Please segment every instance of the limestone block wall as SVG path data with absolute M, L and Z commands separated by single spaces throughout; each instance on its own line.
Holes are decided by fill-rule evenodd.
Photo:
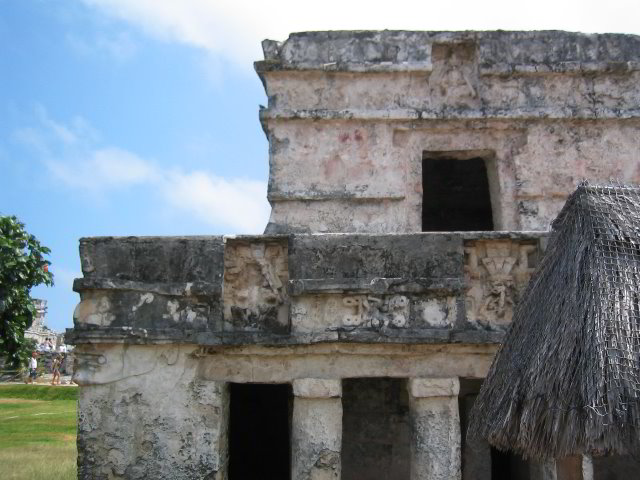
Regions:
M 205 346 L 234 345 L 298 345 L 333 342 L 380 343 L 498 343 L 512 320 L 514 306 L 522 294 L 546 244 L 545 234 L 507 232 L 472 232 L 376 235 L 346 234 L 225 237 L 142 237 L 82 239 L 80 248 L 84 276 L 73 283 L 82 298 L 74 313 L 74 329 L 66 335 L 72 343 L 124 342 L 130 344 L 182 343 Z
M 78 406 L 78 479 L 123 479 L 226 479 L 226 464 L 228 392 L 225 383 L 204 380 L 198 377 L 198 362 L 189 356 L 190 350 L 178 345 L 146 347 L 107 345 L 94 348 L 88 345 L 77 347 L 74 380 L 80 387 Z
M 368 459 L 411 479 L 456 478 L 460 473 L 460 429 L 457 415 L 457 379 L 482 379 L 486 374 L 518 299 L 546 242 L 546 236 L 533 233 L 470 233 L 386 235 L 346 234 L 221 237 L 109 237 L 81 239 L 80 251 L 84 276 L 73 284 L 82 297 L 74 315 L 74 329 L 65 335 L 76 345 L 74 379 L 81 387 L 78 412 L 79 478 L 227 479 L 229 464 L 229 424 L 230 384 L 292 384 L 291 417 L 291 478 L 361 478 L 372 473 Z M 366 391 L 353 395 L 353 385 L 370 385 L 392 384 L 399 401 L 366 406 Z M 352 449 L 361 422 L 380 434 L 365 457 L 359 457 Z M 397 451 L 386 457 L 371 453 L 397 440 Z M 374 419 L 390 420 L 375 430 Z
M 569 194 L 580 180 L 640 182 L 639 141 L 640 63 L 640 37 L 620 35 L 589 35 L 559 32 L 317 32 L 293 34 L 283 43 L 264 41 L 265 60 L 255 63 L 270 102 L 259 114 L 270 144 L 269 199 L 273 208 L 267 232 L 421 232 L 422 196 L 422 160 L 425 153 L 461 160 L 474 157 L 484 158 L 488 173 L 495 230 L 546 230 Z
M 393 471 L 402 473 L 403 479 L 451 479 L 460 472 L 460 431 L 457 425 L 457 393 L 446 389 L 457 377 L 480 378 L 486 376 L 496 345 L 456 346 L 417 345 L 411 348 L 401 345 L 385 345 L 375 349 L 368 345 L 347 345 L 340 347 L 334 344 L 273 348 L 255 346 L 206 348 L 189 345 L 130 345 L 119 343 L 77 345 L 74 379 L 80 386 L 78 409 L 78 463 L 80 479 L 226 479 L 229 457 L 229 383 L 293 383 L 293 413 L 291 429 L 292 478 L 340 479 L 366 477 L 340 476 L 345 461 L 351 469 L 364 469 L 375 450 L 354 462 L 353 439 L 361 426 L 352 422 L 372 423 L 374 416 L 385 417 L 390 406 L 372 412 L 361 402 L 354 406 L 362 410 L 362 415 L 350 415 L 351 422 L 343 422 L 342 380 L 346 378 L 392 378 L 402 381 L 403 397 L 395 416 L 381 420 L 397 427 L 372 443 L 383 446 L 397 438 L 404 439 L 405 445 L 396 445 L 396 454 L 388 457 Z M 439 378 L 449 374 L 448 380 L 422 381 L 420 391 L 407 378 Z M 446 383 L 445 390 L 426 390 L 423 384 L 434 384 Z M 349 442 L 348 455 L 344 458 L 345 441 Z
M 264 41 L 265 60 L 255 64 L 270 101 L 259 116 L 270 143 L 269 199 L 273 207 L 267 235 L 228 237 L 109 237 L 80 239 L 83 276 L 73 284 L 81 298 L 67 340 L 76 345 L 74 379 L 81 386 L 78 413 L 78 465 L 81 479 L 227 479 L 231 462 L 229 422 L 235 384 L 287 384 L 291 462 L 292 479 L 330 480 L 364 477 L 379 469 L 413 480 L 471 478 L 462 459 L 480 465 L 482 479 L 492 470 L 488 446 L 463 444 L 460 415 L 472 400 L 472 387 L 484 378 L 519 300 L 546 245 L 545 229 L 580 179 L 640 182 L 639 162 L 640 38 L 621 35 L 587 35 L 559 32 L 384 32 L 324 32 L 293 34 L 285 43 Z M 480 157 L 487 169 L 494 229 L 502 232 L 422 233 L 423 157 L 459 162 Z M 522 464 L 535 480 L 561 478 L 571 461 L 540 465 Z M 377 384 L 397 397 L 370 403 L 366 387 L 355 393 L 352 386 Z M 358 438 L 358 421 L 372 428 L 373 438 Z M 399 448 L 386 455 L 374 455 L 376 447 L 392 443 Z M 366 441 L 368 458 L 354 454 L 354 442 Z M 390 422 L 377 430 L 371 424 L 380 417 Z

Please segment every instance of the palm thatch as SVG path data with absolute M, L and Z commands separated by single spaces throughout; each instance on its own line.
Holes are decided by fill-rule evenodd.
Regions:
M 514 451 L 526 457 L 545 458 L 597 452 L 636 454 L 640 453 L 640 188 L 624 186 L 593 186 L 583 182 L 571 196 L 555 221 L 547 250 L 521 301 L 517 305 L 513 323 L 483 385 L 472 412 L 469 435 L 484 437 L 497 449 Z

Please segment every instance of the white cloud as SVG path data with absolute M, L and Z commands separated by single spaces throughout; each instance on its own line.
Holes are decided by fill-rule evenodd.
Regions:
M 72 129 L 62 124 L 60 124 L 50 119 L 45 109 L 39 104 L 36 108 L 36 114 L 39 121 L 59 140 L 66 144 L 73 144 L 77 142 L 77 138 Z
M 461 0 L 453 2 L 404 0 L 389 1 L 361 0 L 326 0 L 316 3 L 293 0 L 256 1 L 252 0 L 82 0 L 87 4 L 133 24 L 150 34 L 169 41 L 176 41 L 202 48 L 249 68 L 252 61 L 261 58 L 260 41 L 265 38 L 284 41 L 290 32 L 314 30 L 369 29 L 402 29 L 417 30 L 512 29 L 516 30 L 555 29 L 590 32 L 640 33 L 640 3 L 635 0 L 611 0 L 605 3 L 599 0 L 539 0 L 535 2 L 521 2 L 510 0 Z
M 207 171 L 196 171 L 186 172 L 176 167 L 166 168 L 131 152 L 117 147 L 97 145 L 97 134 L 84 119 L 78 117 L 68 126 L 49 117 L 43 108 L 39 107 L 37 111 L 38 125 L 14 131 L 14 139 L 35 151 L 58 183 L 85 194 L 105 196 L 116 190 L 145 186 L 156 192 L 165 208 L 171 208 L 183 214 L 189 215 L 219 230 L 223 228 L 229 233 L 262 233 L 267 222 L 270 208 L 266 199 L 266 182 L 241 178 L 224 178 Z M 149 209 L 157 208 L 156 199 L 146 199 L 151 202 Z M 139 201 L 146 201 L 142 194 Z
M 106 53 L 117 61 L 122 62 L 129 60 L 136 54 L 138 47 L 136 43 L 128 32 L 115 32 L 117 33 L 96 32 L 89 36 L 81 36 L 72 32 L 67 33 L 65 39 L 67 43 L 73 51 L 80 55 L 85 56 Z
M 175 207 L 195 215 L 202 220 L 210 224 L 222 223 L 233 226 L 241 232 L 262 233 L 269 215 L 269 206 L 266 200 L 266 186 L 264 182 L 245 179 L 227 179 L 202 172 L 183 173 L 178 171 L 174 171 L 166 174 L 163 180 L 163 189 L 166 199 Z
M 45 159 L 47 166 L 57 179 L 72 187 L 91 190 L 104 190 L 116 188 L 124 188 L 139 184 L 149 183 L 157 181 L 159 175 L 154 166 L 132 153 L 115 147 L 108 147 L 100 149 L 92 150 L 80 155 L 81 159 L 71 162 L 59 159 Z

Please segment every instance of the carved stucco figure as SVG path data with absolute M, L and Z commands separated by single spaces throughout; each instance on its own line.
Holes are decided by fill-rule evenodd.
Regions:
M 465 247 L 465 277 L 467 286 L 466 301 L 467 318 L 470 323 L 486 328 L 498 327 L 505 328 L 510 324 L 513 316 L 513 308 L 529 279 L 534 269 L 530 259 L 537 247 L 531 244 L 524 244 L 508 240 L 499 241 L 483 241 L 469 242 Z
M 288 280 L 287 253 L 286 245 L 281 242 L 255 243 L 229 239 L 225 248 L 224 274 L 224 315 L 225 321 L 235 326 L 252 330 L 260 330 L 266 328 L 275 328 L 286 332 L 289 326 L 286 284 Z

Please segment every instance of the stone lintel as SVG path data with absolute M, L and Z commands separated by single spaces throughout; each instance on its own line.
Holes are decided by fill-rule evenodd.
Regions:
M 310 398 L 333 398 L 342 396 L 342 389 L 341 380 L 329 379 L 303 378 L 305 379 L 295 379 L 293 382 L 293 392 L 295 397 Z
M 457 377 L 453 377 L 449 378 L 413 378 L 409 380 L 409 392 L 412 397 L 416 398 L 439 397 L 449 397 L 458 395 L 460 387 L 459 381 Z

